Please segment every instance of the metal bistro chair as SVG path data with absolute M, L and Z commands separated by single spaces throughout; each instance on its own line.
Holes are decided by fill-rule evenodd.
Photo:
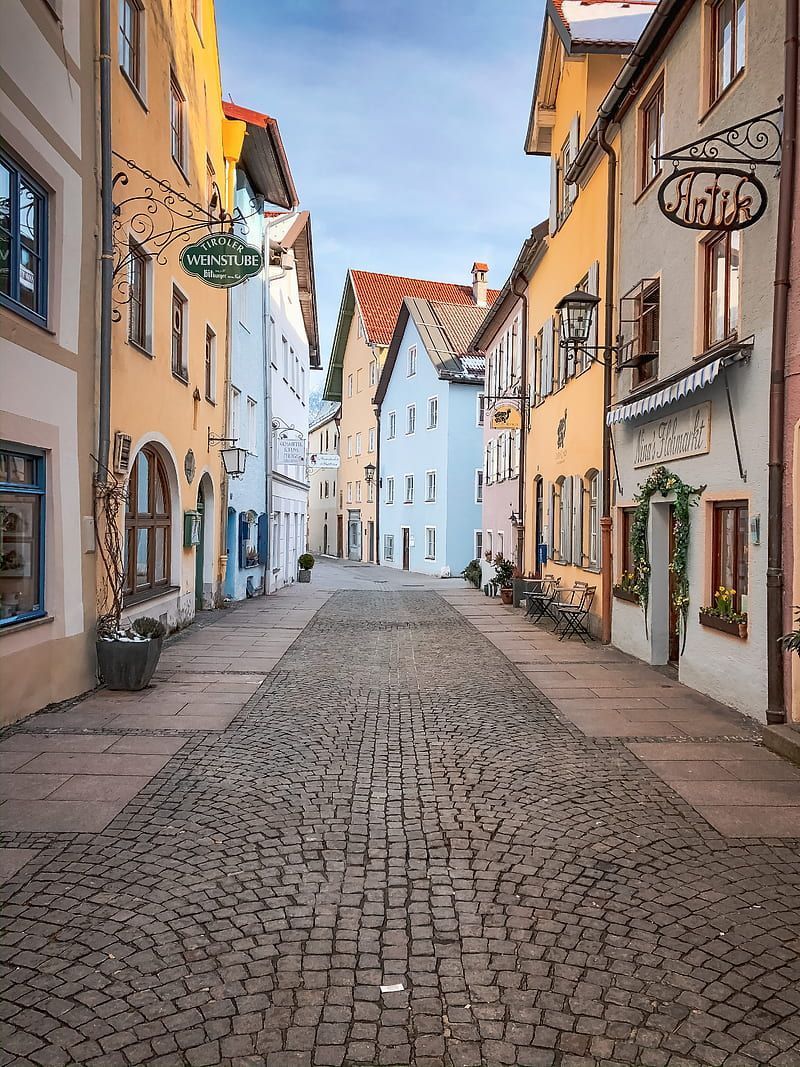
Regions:
M 549 611 L 552 603 L 556 600 L 561 579 L 551 575 L 544 575 L 540 581 L 538 590 L 528 594 L 527 601 L 526 617 L 531 617 L 534 622 L 539 622 Z
M 557 609 L 558 614 L 555 631 L 560 634 L 560 640 L 573 635 L 579 636 L 583 642 L 593 639 L 588 627 L 588 618 L 597 587 L 583 583 L 576 583 L 569 602 L 558 604 Z

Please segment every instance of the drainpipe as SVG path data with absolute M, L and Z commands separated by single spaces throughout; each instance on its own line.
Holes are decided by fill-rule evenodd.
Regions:
M 601 533 L 601 573 L 603 577 L 602 598 L 601 635 L 603 643 L 611 643 L 612 586 L 611 449 L 611 431 L 607 419 L 612 397 L 612 372 L 613 328 L 616 216 L 616 187 L 617 155 L 607 139 L 608 120 L 602 118 L 597 131 L 597 144 L 607 157 L 608 180 L 606 254 L 605 277 L 604 363 L 603 445 L 602 466 L 603 507 L 600 521 Z
M 524 570 L 524 538 L 525 528 L 524 524 L 525 508 L 525 462 L 527 426 L 531 406 L 526 398 L 522 412 L 519 451 L 518 500 L 517 552 L 517 563 L 521 574 Z M 522 301 L 521 358 L 521 379 L 523 394 L 528 377 L 528 284 L 524 274 L 513 278 L 512 290 Z M 534 545 L 534 567 L 538 548 Z M 516 287 L 521 280 L 523 284 L 521 290 Z
M 783 565 L 782 561 L 785 397 L 785 370 L 788 326 L 788 296 L 790 285 L 793 210 L 794 206 L 798 79 L 798 0 L 786 0 L 786 18 L 783 127 L 773 308 L 773 330 L 771 354 L 768 501 L 767 636 L 768 701 L 767 721 L 773 725 L 786 720 L 784 685 L 784 653 L 778 643 L 783 630 Z
M 107 481 L 110 446 L 111 359 L 113 261 L 112 138 L 111 123 L 111 23 L 110 0 L 100 0 L 99 24 L 100 136 L 101 188 L 101 242 L 100 347 L 99 370 L 97 483 L 102 485 Z

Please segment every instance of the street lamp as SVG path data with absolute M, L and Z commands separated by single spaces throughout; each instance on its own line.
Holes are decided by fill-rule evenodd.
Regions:
M 244 475 L 246 466 L 247 450 L 236 446 L 238 438 L 227 438 L 213 435 L 209 427 L 208 434 L 208 446 L 209 452 L 212 445 L 222 445 L 227 446 L 220 449 L 220 455 L 226 476 L 239 478 Z
M 376 470 L 376 466 L 372 463 L 367 463 L 364 468 L 364 472 L 365 480 L 368 485 L 372 484 L 375 476 Z
M 600 297 L 576 288 L 564 297 L 556 304 L 556 308 L 560 313 L 560 329 L 562 346 L 578 349 L 586 348 L 591 331 L 593 314 L 600 301 Z

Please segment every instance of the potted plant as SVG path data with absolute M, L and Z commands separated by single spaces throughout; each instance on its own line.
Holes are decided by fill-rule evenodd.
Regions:
M 480 563 L 477 559 L 471 561 L 462 572 L 462 577 L 476 588 L 480 589 L 481 583 L 481 570 Z
M 513 589 L 514 565 L 510 560 L 505 559 L 499 552 L 495 557 L 494 561 L 495 571 L 495 579 L 499 587 L 502 602 L 507 605 L 511 605 L 513 601 Z
M 748 617 L 746 612 L 738 612 L 734 611 L 736 589 L 720 586 L 714 594 L 714 605 L 700 608 L 699 619 L 701 625 L 719 630 L 744 639 L 747 635 L 747 625 Z
M 122 618 L 125 577 L 120 513 L 125 497 L 125 487 L 119 480 L 111 478 L 96 485 L 94 518 L 97 549 L 101 566 L 99 570 L 96 634 L 96 648 L 99 678 L 109 689 L 137 691 L 145 688 L 150 682 L 160 657 L 165 629 L 159 620 L 147 617 L 138 619 L 130 627 L 122 626 Z
M 639 604 L 639 596 L 637 586 L 636 576 L 634 572 L 623 572 L 620 577 L 620 581 L 613 586 L 613 593 L 616 598 L 630 602 L 635 604 Z
M 298 578 L 299 582 L 308 584 L 311 580 L 311 575 L 315 560 L 312 554 L 307 552 L 300 555 L 298 559 L 298 565 L 299 569 Z
M 795 620 L 795 629 L 778 640 L 785 651 L 800 654 L 800 606 L 794 606 Z

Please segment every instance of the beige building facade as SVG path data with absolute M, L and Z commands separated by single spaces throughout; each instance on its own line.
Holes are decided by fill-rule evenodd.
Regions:
M 10 722 L 44 706 L 76 695 L 94 686 L 95 561 L 92 516 L 95 374 L 97 235 L 95 23 L 96 4 L 87 1 L 58 5 L 29 0 L 7 0 L 3 7 L 0 41 L 0 424 L 0 722 Z
M 329 403 L 312 423 L 308 433 L 309 498 L 307 548 L 314 555 L 336 555 L 336 527 L 338 510 L 339 468 L 327 464 L 338 458 L 339 444 L 339 427 L 340 407 Z

